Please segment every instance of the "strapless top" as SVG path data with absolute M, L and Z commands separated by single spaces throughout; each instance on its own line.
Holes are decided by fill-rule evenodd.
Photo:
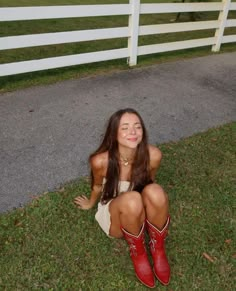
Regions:
M 118 184 L 119 189 L 119 193 L 125 192 L 128 191 L 128 190 L 130 186 L 130 181 L 119 181 L 119 186 Z M 106 178 L 103 178 L 103 186 L 106 182 Z
M 119 181 L 119 191 L 120 193 L 123 192 L 129 191 L 128 190 L 130 186 L 130 182 L 128 181 Z

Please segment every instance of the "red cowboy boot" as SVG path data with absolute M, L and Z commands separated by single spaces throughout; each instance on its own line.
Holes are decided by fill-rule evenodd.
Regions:
M 150 238 L 150 242 L 149 243 L 152 256 L 154 264 L 154 272 L 157 278 L 163 285 L 167 285 L 169 284 L 170 276 L 170 268 L 165 251 L 165 239 L 167 235 L 167 229 L 170 221 L 170 217 L 168 215 L 167 221 L 165 225 L 161 231 L 159 230 L 147 220 L 147 227 Z
M 125 229 L 121 228 L 121 229 L 123 233 L 124 237 L 128 244 L 130 249 L 130 254 L 134 267 L 137 278 L 145 285 L 150 288 L 156 287 L 155 286 L 155 278 L 150 264 L 148 258 L 146 251 L 144 237 L 144 228 L 145 224 L 143 223 L 141 230 L 138 236 L 133 235 L 126 231 Z

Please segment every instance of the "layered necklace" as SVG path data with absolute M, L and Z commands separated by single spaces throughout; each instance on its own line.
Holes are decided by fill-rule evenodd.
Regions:
M 131 164 L 132 164 L 133 160 L 133 158 L 128 158 L 122 157 L 120 154 L 120 159 L 121 163 L 125 166 L 127 166 Z

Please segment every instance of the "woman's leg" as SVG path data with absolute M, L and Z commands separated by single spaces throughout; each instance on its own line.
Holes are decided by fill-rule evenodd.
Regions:
M 165 239 L 167 235 L 167 232 L 170 219 L 168 213 L 168 200 L 167 196 L 162 188 L 158 185 L 153 183 L 154 184 L 147 185 L 142 192 L 143 200 L 146 212 L 147 227 L 150 238 L 150 248 L 154 264 L 154 272 L 159 281 L 166 286 L 169 282 L 170 278 L 170 268 L 167 257 L 165 251 Z
M 118 198 L 113 199 L 109 206 L 110 216 L 111 214 L 111 220 L 110 235 L 114 237 L 119 238 L 123 236 L 123 234 L 121 230 L 121 226 L 130 233 L 134 235 L 138 235 L 140 231 L 142 225 L 145 220 L 145 213 L 141 195 L 137 192 L 133 191 L 129 191 L 131 192 L 126 192 L 117 197 Z
M 169 212 L 169 208 L 168 197 L 161 186 L 157 184 L 153 183 L 148 185 L 143 189 L 142 194 L 143 202 L 146 212 L 146 217 L 150 223 L 151 223 L 161 230 L 164 226 L 167 220 Z
M 110 203 L 109 208 L 111 219 L 110 235 L 114 237 L 124 237 L 128 244 L 130 249 L 130 256 L 133 263 L 136 275 L 141 282 L 145 285 L 151 288 L 155 287 L 155 281 L 153 272 L 150 264 L 148 258 L 146 251 L 144 238 L 145 220 L 145 213 L 142 198 L 139 192 L 131 191 L 122 194 L 116 198 Z

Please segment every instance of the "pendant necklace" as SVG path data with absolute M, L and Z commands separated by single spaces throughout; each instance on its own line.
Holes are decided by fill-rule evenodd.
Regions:
M 124 166 L 128 166 L 132 160 L 133 159 L 125 158 L 120 155 L 120 159 L 122 163 Z

